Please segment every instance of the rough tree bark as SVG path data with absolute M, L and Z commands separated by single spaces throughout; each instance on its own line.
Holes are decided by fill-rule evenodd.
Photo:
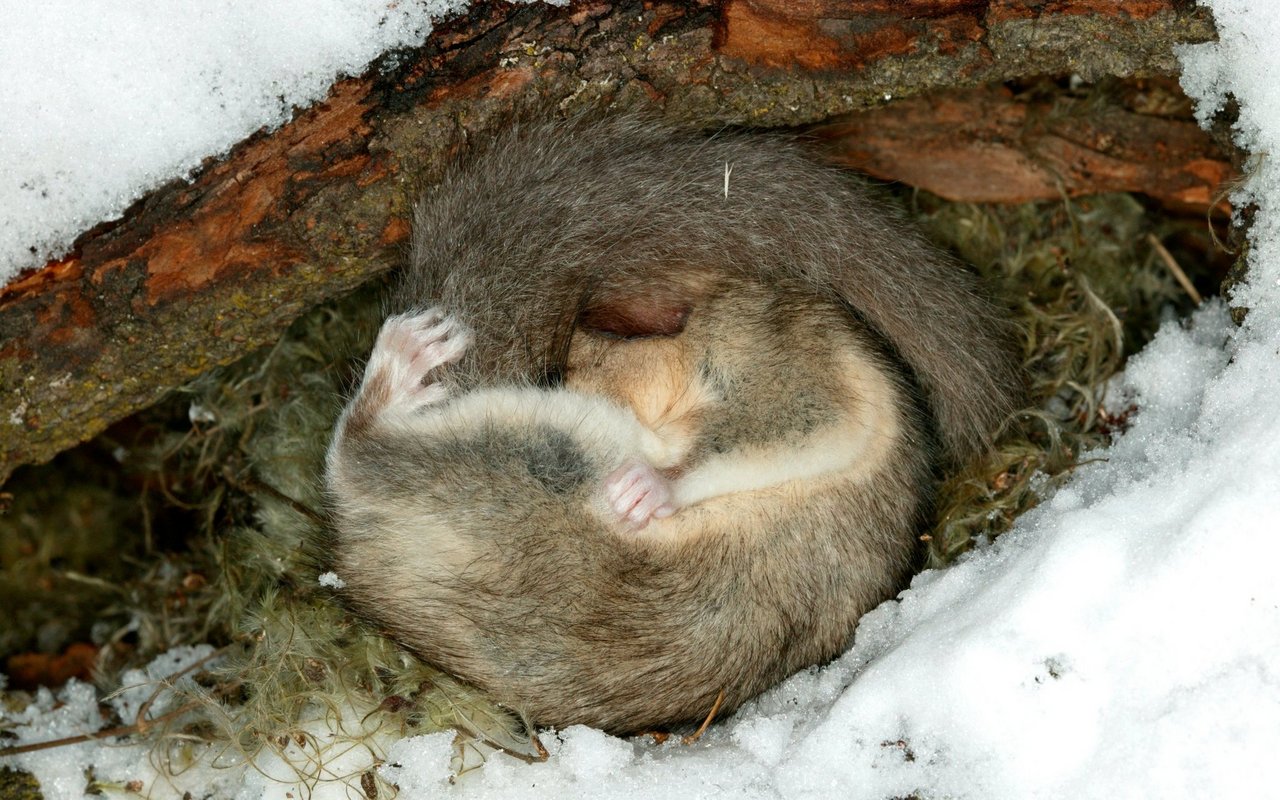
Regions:
M 1182 0 L 631 0 L 617 3 L 575 2 L 567 8 L 484 4 L 438 28 L 423 48 L 385 56 L 368 74 L 336 84 L 327 99 L 278 130 L 257 134 L 202 170 L 192 182 L 175 182 L 140 200 L 122 219 L 85 233 L 71 255 L 0 289 L 0 482 L 19 464 L 43 461 L 157 399 L 168 389 L 274 339 L 288 323 L 314 304 L 341 294 L 396 263 L 407 235 L 410 199 L 471 136 L 483 136 L 521 108 L 650 104 L 672 118 L 694 125 L 799 126 L 874 107 L 883 110 L 844 132 L 846 155 L 888 130 L 941 130 L 897 119 L 888 101 L 942 88 L 971 87 L 1040 74 L 1075 74 L 1087 81 L 1107 76 L 1173 74 L 1173 45 L 1212 38 L 1212 20 Z M 1198 202 L 1208 202 L 1218 167 L 1204 165 Z M 1106 146 L 1065 136 L 1085 151 L 1107 153 Z M 1076 171 L 1081 191 L 1088 191 L 1088 176 Z M 980 111 L 952 107 L 961 119 Z
M 912 98 L 813 127 L 810 134 L 828 141 L 828 153 L 836 161 L 882 179 L 903 182 L 952 200 L 975 202 L 1026 202 L 1106 192 L 1145 193 L 1172 211 L 1202 213 L 1211 208 L 1229 214 L 1229 205 L 1221 190 L 1236 174 L 1210 136 L 1191 120 L 1165 116 L 1158 107 L 1139 112 L 1127 104 L 1059 96 L 1050 101 L 1016 98 L 1004 87 L 987 87 Z M 1137 100 L 1143 102 L 1170 95 L 1157 81 Z

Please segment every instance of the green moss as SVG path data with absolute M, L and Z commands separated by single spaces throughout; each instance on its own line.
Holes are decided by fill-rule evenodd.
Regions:
M 27 773 L 12 770 L 6 767 L 0 767 L 0 800 L 40 800 L 43 796 L 35 779 Z
M 997 447 L 986 458 L 945 481 L 940 498 L 937 524 L 930 535 L 930 564 L 946 564 L 978 538 L 989 539 L 1006 530 L 1018 515 L 1036 504 L 1045 491 L 1074 468 L 1083 454 L 1106 443 L 1116 429 L 1123 426 L 1127 409 L 1105 406 L 1108 383 L 1129 355 L 1147 342 L 1163 315 L 1189 312 L 1192 303 L 1151 248 L 1148 237 L 1187 232 L 1189 224 L 1151 214 L 1133 197 L 1120 194 L 1057 202 L 1007 206 L 950 203 L 919 197 L 919 212 L 938 240 L 948 244 L 999 288 L 1023 331 L 1023 358 L 1029 382 L 1030 405 L 1010 421 Z M 1211 233 L 1201 224 L 1188 230 L 1207 239 Z

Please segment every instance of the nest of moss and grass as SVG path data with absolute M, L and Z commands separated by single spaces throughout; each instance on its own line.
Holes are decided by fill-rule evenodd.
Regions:
M 32 701 L 32 690 L 89 671 L 104 695 L 119 690 L 123 675 L 176 646 L 210 643 L 219 649 L 184 672 L 179 701 L 154 715 L 145 704 L 134 718 L 111 720 L 122 732 L 152 739 L 165 766 L 177 773 L 197 759 L 230 765 L 306 743 L 315 733 L 306 720 L 356 720 L 349 735 L 376 754 L 383 743 L 416 733 L 458 729 L 455 766 L 460 770 L 482 761 L 487 747 L 537 759 L 541 748 L 524 719 L 423 662 L 350 615 L 319 580 L 320 567 L 308 544 L 323 524 L 320 474 L 330 430 L 381 320 L 381 283 L 313 311 L 294 325 L 276 345 L 202 378 L 53 463 L 18 473 L 7 488 L 8 511 L 0 517 L 0 602 L 12 619 L 0 632 L 0 649 L 10 681 L 2 700 L 12 710 Z M 1127 411 L 1106 405 L 1107 385 L 1128 356 L 1147 341 L 1163 318 L 1186 313 L 1195 304 L 1152 242 L 1165 242 L 1206 294 L 1214 294 L 1222 269 L 1206 220 L 1169 217 L 1124 194 L 1006 207 L 945 202 L 931 196 L 904 198 L 935 237 L 984 274 L 1022 326 L 1031 404 L 1010 420 L 996 449 L 942 486 L 936 525 L 927 535 L 930 566 L 945 565 L 976 544 L 996 538 L 1123 425 Z M 157 692 L 178 681 L 175 675 L 157 683 Z
M 1062 479 L 1125 428 L 1133 408 L 1106 403 L 1108 387 L 1128 356 L 1143 348 L 1163 321 L 1184 317 L 1206 297 L 1216 295 L 1234 258 L 1223 242 L 1227 232 L 1225 220 L 1171 216 L 1150 209 L 1130 194 L 1109 194 L 1059 202 L 1003 206 L 943 202 L 931 197 L 916 198 L 915 209 L 936 240 L 949 246 L 997 290 L 1022 331 L 1023 362 L 1028 381 L 1028 406 L 1011 417 L 991 453 L 947 478 L 940 490 L 934 530 L 928 534 L 928 566 L 945 566 L 977 543 L 988 542 L 1008 529 L 1016 518 L 1049 494 Z

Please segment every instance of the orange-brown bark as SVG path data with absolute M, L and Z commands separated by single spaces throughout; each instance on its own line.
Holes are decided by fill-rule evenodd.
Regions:
M 1048 101 L 1023 100 L 1002 89 L 977 89 L 909 99 L 825 125 L 814 131 L 827 141 L 836 160 L 879 178 L 913 185 L 952 200 L 1014 203 L 1106 192 L 1144 193 L 1174 210 L 1204 212 L 1212 205 L 1225 212 L 1224 186 L 1235 176 L 1231 164 L 1205 132 L 1189 120 L 1139 113 L 1119 105 L 1061 97 Z
M 808 70 L 834 70 L 864 67 L 890 56 L 933 52 L 950 55 L 971 48 L 974 66 L 993 56 L 987 34 L 997 26 L 1017 21 L 1033 22 L 1067 16 L 1095 18 L 1098 32 L 1122 32 L 1160 15 L 1174 15 L 1187 4 L 1174 0 L 1052 0 L 1048 2 L 1027 2 L 1023 0 L 728 0 L 724 5 L 723 24 L 718 43 L 720 52 L 761 66 L 802 68 Z M 1044 37 L 1039 45 L 1053 50 L 1053 36 Z

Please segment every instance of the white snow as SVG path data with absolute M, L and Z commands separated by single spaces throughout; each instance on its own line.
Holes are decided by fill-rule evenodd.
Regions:
M 146 710 L 145 719 L 154 719 L 174 709 L 176 696 L 170 687 L 182 688 L 192 685 L 193 679 L 189 673 L 205 666 L 213 666 L 215 649 L 208 645 L 175 647 L 153 660 L 143 669 L 127 670 L 121 677 L 120 688 L 108 698 L 121 721 L 132 722 L 138 720 L 140 711 Z
M 378 717 L 372 708 L 331 708 L 312 706 L 297 726 L 297 733 L 282 747 L 274 745 L 256 755 L 251 768 L 241 767 L 242 781 L 234 795 L 235 800 L 292 800 L 301 797 L 323 800 L 328 797 L 337 800 L 365 796 L 361 790 L 360 777 L 385 757 L 386 748 L 395 738 L 389 732 L 378 728 Z M 199 782 L 182 782 L 187 789 L 201 786 Z M 310 788 L 305 792 L 298 791 L 304 786 Z
M 282 742 L 270 742 L 250 763 L 233 747 L 215 748 L 179 739 L 157 749 L 153 742 L 135 743 L 115 738 L 61 746 L 1 759 L 1 763 L 33 773 L 39 781 L 45 800 L 78 800 L 85 797 L 90 771 L 101 788 L 136 786 L 136 794 L 156 800 L 164 798 L 210 797 L 222 800 L 287 800 L 298 797 L 347 799 L 360 789 L 360 776 L 384 758 L 384 752 L 395 739 L 391 731 L 380 730 L 372 708 L 326 708 L 314 705 L 296 723 L 292 736 Z M 74 680 L 56 694 L 40 689 L 34 703 L 19 714 L 0 711 L 0 721 L 18 737 L 4 745 L 26 745 L 102 731 L 105 724 L 94 687 Z M 162 690 L 164 678 L 205 660 L 213 648 L 178 648 L 125 677 L 126 690 L 112 699 L 124 720 L 133 720 L 140 705 L 161 689 L 147 716 L 154 718 L 170 709 L 171 694 Z M 162 767 L 166 756 L 178 767 L 172 775 Z M 309 795 L 299 790 L 310 786 Z
M 830 666 L 800 673 L 714 727 L 695 745 L 620 740 L 583 726 L 541 734 L 551 759 L 533 765 L 499 754 L 450 785 L 451 735 L 435 734 L 389 743 L 379 774 L 411 797 L 600 797 L 886 798 L 916 794 L 925 798 L 1208 798 L 1274 796 L 1280 780 L 1280 583 L 1269 547 L 1280 526 L 1280 169 L 1267 155 L 1280 151 L 1280 6 L 1257 0 L 1211 0 L 1222 42 L 1184 48 L 1185 84 L 1206 117 L 1231 94 L 1240 102 L 1239 142 L 1259 157 L 1254 172 L 1234 202 L 1258 204 L 1250 235 L 1251 281 L 1233 298 L 1253 309 L 1242 329 L 1231 328 L 1224 303 L 1211 301 L 1186 322 L 1170 322 L 1129 365 L 1112 398 L 1116 407 L 1138 404 L 1131 428 L 1007 534 L 950 569 L 921 574 L 909 590 L 864 618 L 852 649 Z M 121 775 L 118 759 L 140 757 L 136 751 L 81 745 L 24 757 L 20 764 L 39 773 L 48 797 L 77 797 L 87 763 Z M 91 690 L 72 683 L 59 709 L 46 691 L 33 709 L 0 720 L 21 723 L 23 742 L 100 727 Z M 250 800 L 271 791 L 255 771 L 229 793 Z M 379 755 L 351 753 L 345 767 L 358 776 Z M 323 783 L 308 797 L 349 796 L 340 783 Z
M 137 198 L 166 181 L 188 175 L 206 157 L 219 155 L 258 129 L 278 127 L 290 118 L 293 108 L 319 100 L 338 76 L 358 74 L 384 50 L 421 43 L 431 28 L 431 20 L 466 5 L 466 0 L 247 0 L 216 3 L 181 0 L 39 0 L 0 0 L 0 237 L 0 286 L 22 270 L 64 253 L 77 234 L 102 221 L 114 219 Z
M 97 694 L 91 685 L 73 681 L 56 695 L 41 687 L 32 704 L 20 713 L 0 712 L 0 718 L 17 738 L 11 742 L 15 745 L 26 745 L 96 732 L 103 728 L 104 720 L 98 709 Z M 84 770 L 110 755 L 100 744 L 91 742 L 33 752 L 0 761 L 4 764 L 28 771 L 38 776 L 46 800 L 81 798 L 85 787 Z
M 334 571 L 328 571 L 318 575 L 318 583 L 322 586 L 334 589 L 341 589 L 345 588 L 346 584 Z

